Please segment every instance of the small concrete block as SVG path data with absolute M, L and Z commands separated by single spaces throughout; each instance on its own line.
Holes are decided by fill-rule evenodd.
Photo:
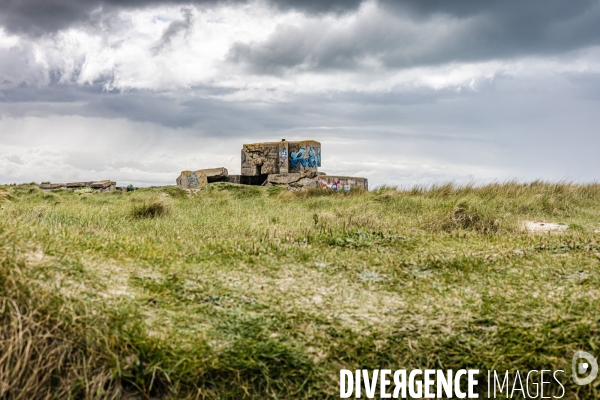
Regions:
M 204 187 L 208 182 L 226 181 L 228 176 L 228 172 L 226 168 L 221 167 L 217 168 L 205 169 L 194 171 L 182 171 L 180 175 L 176 180 L 177 186 L 184 188 L 191 188 L 189 189 Z
M 180 175 L 176 181 L 177 186 L 184 188 L 197 188 L 205 186 L 208 182 L 206 175 L 200 170 L 198 171 L 182 171 Z

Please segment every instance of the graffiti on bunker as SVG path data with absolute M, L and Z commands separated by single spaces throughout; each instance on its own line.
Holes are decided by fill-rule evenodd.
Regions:
M 290 157 L 290 164 L 292 168 L 297 167 L 301 165 L 306 168 L 306 167 L 313 168 L 321 166 L 321 149 L 318 147 L 309 147 L 307 152 L 306 146 L 302 146 L 295 152 L 291 152 Z
M 345 185 L 340 182 L 340 180 L 334 181 L 333 183 L 329 184 L 321 178 L 317 177 L 318 178 L 315 178 L 318 183 L 319 186 L 323 188 L 327 188 L 332 190 L 339 191 L 343 190 L 348 193 L 351 189 L 351 185 L 347 184 Z
M 200 183 L 198 178 L 195 172 L 191 172 L 191 173 L 186 175 L 186 178 L 188 182 L 188 186 L 191 187 L 196 187 L 200 186 Z
M 288 154 L 287 150 L 284 146 L 283 148 L 281 148 L 279 152 L 280 162 L 281 165 L 284 165 L 287 160 Z

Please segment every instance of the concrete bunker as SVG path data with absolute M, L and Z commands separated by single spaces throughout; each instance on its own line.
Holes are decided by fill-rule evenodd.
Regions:
M 248 144 L 244 144 L 241 151 L 241 175 L 229 175 L 226 168 L 216 168 L 191 171 L 182 171 L 176 182 L 178 186 L 188 189 L 198 189 L 211 182 L 224 181 L 236 184 L 271 186 L 284 186 L 291 190 L 315 187 L 321 187 L 336 190 L 350 190 L 354 188 L 368 189 L 368 179 L 359 177 L 331 176 L 319 171 L 321 164 L 321 143 L 315 140 L 291 141 L 283 140 L 279 142 L 268 142 Z

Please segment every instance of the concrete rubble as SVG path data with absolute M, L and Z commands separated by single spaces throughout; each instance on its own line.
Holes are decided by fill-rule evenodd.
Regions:
M 49 191 L 64 190 L 71 191 L 83 189 L 90 189 L 100 193 L 116 191 L 126 192 L 126 187 L 122 186 L 116 186 L 116 182 L 109 180 L 104 180 L 100 181 L 79 182 L 63 183 L 43 183 L 37 186 L 41 189 L 45 191 Z
M 271 142 L 248 144 L 244 144 L 241 153 L 241 175 L 229 175 L 226 168 L 203 169 L 194 171 L 183 171 L 176 181 L 178 186 L 188 190 L 200 188 L 212 182 L 224 181 L 237 184 L 285 187 L 289 190 L 294 190 L 319 187 L 334 190 L 341 190 L 348 191 L 354 188 L 358 188 L 368 190 L 368 179 L 359 177 L 331 176 L 317 170 L 321 165 L 321 143 L 313 140 L 299 141 L 286 141 L 285 139 L 279 142 Z

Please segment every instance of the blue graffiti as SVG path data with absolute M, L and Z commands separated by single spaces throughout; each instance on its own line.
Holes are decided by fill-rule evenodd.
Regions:
M 321 147 L 317 148 L 316 161 L 317 159 L 317 167 L 321 167 Z
M 200 185 L 199 179 L 198 178 L 195 173 L 195 172 L 190 173 L 192 174 L 186 175 L 186 177 L 188 182 L 188 186 L 192 187 L 196 187 Z
M 300 163 L 304 167 L 306 167 L 307 163 L 307 161 L 305 157 L 304 157 L 306 153 L 306 149 L 304 147 L 300 147 L 300 149 L 296 152 L 291 152 L 290 157 L 290 165 L 293 167 L 297 167 Z
M 309 152 L 308 163 L 309 167 L 313 168 L 316 167 L 317 163 L 317 161 L 314 149 L 312 148 L 310 148 Z
M 297 152 L 291 152 L 290 157 L 290 163 L 291 167 L 297 167 L 300 165 L 311 168 L 320 167 L 321 165 L 321 149 L 318 147 L 315 148 L 311 147 L 309 148 L 308 153 L 305 147 L 300 147 Z

